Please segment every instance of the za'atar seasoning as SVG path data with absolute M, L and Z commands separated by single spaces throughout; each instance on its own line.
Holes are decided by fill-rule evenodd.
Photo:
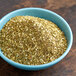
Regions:
M 22 64 L 31 65 L 36 65 L 45 64 L 55 60 L 56 59 L 62 55 L 65 51 L 67 47 L 67 42 L 66 38 L 64 34 L 57 25 L 52 22 L 41 18 L 30 16 L 17 16 L 12 18 L 5 24 L 5 25 L 1 31 L 0 32 L 0 47 L 4 55 L 10 59 L 14 61 Z

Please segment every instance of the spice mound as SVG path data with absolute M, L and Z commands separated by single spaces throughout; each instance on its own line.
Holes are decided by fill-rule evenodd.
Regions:
M 12 18 L 11 18 L 5 25 L 1 31 L 0 32 L 0 47 L 4 55 L 10 59 L 18 63 L 29 65 L 39 65 L 48 63 L 53 61 L 62 55 L 65 51 L 67 47 L 67 42 L 66 38 L 64 34 L 57 25 L 52 22 L 41 18 L 30 16 L 17 16 Z

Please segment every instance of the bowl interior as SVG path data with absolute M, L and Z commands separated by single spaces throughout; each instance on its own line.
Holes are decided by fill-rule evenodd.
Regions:
M 55 64 L 65 57 L 69 51 L 72 45 L 72 39 L 73 41 L 72 34 L 71 30 L 68 24 L 62 17 L 55 13 L 51 11 L 39 8 L 22 8 L 24 9 L 20 9 L 12 12 L 3 17 L 0 21 L 0 31 L 6 23 L 13 17 L 18 16 L 26 16 L 26 15 L 38 17 L 43 18 L 49 20 L 50 20 L 56 24 L 57 24 L 58 27 L 64 32 L 68 42 L 68 47 L 64 54 L 60 57 L 54 61 L 47 64 L 45 64 L 37 66 L 33 67 L 35 66 L 30 66 L 25 65 L 25 66 L 21 64 L 16 63 L 6 58 L 1 52 L 1 51 L 0 49 L 1 56 L 3 59 L 12 65 L 18 68 L 25 69 L 29 68 L 28 67 L 31 69 L 29 70 L 34 70 L 46 68 Z

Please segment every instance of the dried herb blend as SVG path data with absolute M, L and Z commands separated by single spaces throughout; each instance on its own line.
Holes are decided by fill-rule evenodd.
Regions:
M 4 55 L 10 59 L 14 61 L 22 64 L 31 65 L 38 65 L 48 63 L 56 59 L 62 55 L 65 51 L 67 47 L 67 41 L 65 36 L 63 32 L 59 29 L 57 25 L 50 21 L 36 17 L 28 16 L 18 16 L 14 17 L 8 21 L 0 32 L 0 47 Z

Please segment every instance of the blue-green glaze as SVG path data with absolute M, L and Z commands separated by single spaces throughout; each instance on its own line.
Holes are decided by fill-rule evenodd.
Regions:
M 50 63 L 39 65 L 25 65 L 17 63 L 11 60 L 4 56 L 1 50 L 0 51 L 0 55 L 2 59 L 3 59 L 10 64 L 11 64 L 11 65 L 24 70 L 39 70 L 47 68 L 52 66 L 60 61 L 67 55 L 71 48 L 73 40 L 73 35 L 71 29 L 69 25 L 62 17 L 55 13 L 51 11 L 45 9 L 39 8 L 21 8 L 23 9 L 19 9 L 12 12 L 4 16 L 0 21 L 0 31 L 6 23 L 6 22 L 10 21 L 8 20 L 12 18 L 12 17 L 24 15 L 24 16 L 27 15 L 34 16 L 42 18 L 49 20 L 50 20 L 56 24 L 57 24 L 60 29 L 64 32 L 66 36 L 68 41 L 68 45 L 67 49 L 64 53 L 64 54 L 54 61 L 50 62 Z

